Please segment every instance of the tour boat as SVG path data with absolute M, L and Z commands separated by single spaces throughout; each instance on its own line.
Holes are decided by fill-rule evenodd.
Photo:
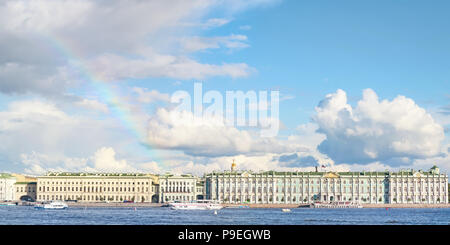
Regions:
M 169 203 L 168 205 L 171 209 L 176 210 L 216 210 L 221 209 L 224 207 L 217 202 L 216 202 L 209 200 L 197 200 L 199 201 L 185 202 L 177 202 Z
M 0 203 L 0 206 L 17 206 L 17 203 Z
M 350 202 L 349 201 L 345 202 L 336 202 L 324 203 L 318 202 L 312 203 L 308 206 L 311 208 L 362 208 L 362 205 L 358 203 L 354 202 Z
M 53 201 L 49 203 L 40 204 L 36 204 L 34 207 L 37 209 L 67 209 L 68 207 L 68 206 L 65 202 L 59 201 Z

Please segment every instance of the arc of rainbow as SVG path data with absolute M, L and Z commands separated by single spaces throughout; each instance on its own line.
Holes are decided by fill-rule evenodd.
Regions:
M 82 59 L 78 58 L 70 48 L 57 38 L 47 37 L 45 39 L 50 42 L 55 50 L 66 58 L 70 66 L 75 66 L 73 63 L 75 61 L 76 67 L 83 79 L 90 82 L 90 86 L 97 92 L 102 103 L 106 104 L 115 117 L 119 119 L 123 126 L 127 129 L 137 138 L 139 142 L 150 154 L 153 161 L 157 162 L 163 171 L 167 170 L 165 165 L 161 158 L 158 157 L 155 149 L 152 149 L 151 144 L 145 143 L 145 137 L 146 133 L 141 130 L 136 119 L 133 116 L 129 107 L 126 103 L 121 103 L 120 99 L 106 83 L 96 78 L 95 74 L 88 69 L 82 62 Z

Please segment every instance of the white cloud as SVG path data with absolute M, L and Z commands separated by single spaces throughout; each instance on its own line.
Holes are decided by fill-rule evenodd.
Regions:
M 161 168 L 157 162 L 153 161 L 149 162 L 147 162 L 139 164 L 139 169 L 142 169 L 143 171 L 152 173 L 157 174 L 163 174 L 163 172 Z
M 211 49 L 217 49 L 223 47 L 230 49 L 245 48 L 250 47 L 246 42 L 248 37 L 244 35 L 237 35 L 233 34 L 228 36 L 204 37 L 200 37 L 198 36 L 186 38 L 181 39 L 181 44 L 184 51 L 189 52 L 194 52 L 202 50 Z
M 226 125 L 222 117 L 196 117 L 191 112 L 159 108 L 153 118 L 149 119 L 148 128 L 148 141 L 150 145 L 165 149 L 181 150 L 190 155 L 213 156 L 225 156 L 241 154 L 251 154 L 275 152 L 292 152 L 305 149 L 301 145 L 295 144 L 286 145 L 273 138 L 262 138 L 248 131 L 238 129 L 234 127 Z
M 20 155 L 21 162 L 25 167 L 24 172 L 30 174 L 36 175 L 40 175 L 44 174 L 49 171 L 79 171 L 87 167 L 88 159 L 86 158 L 72 158 L 66 157 L 60 154 L 53 155 L 49 155 L 32 151 L 31 153 L 27 154 L 24 153 Z
M 69 85 L 74 84 L 74 81 L 69 78 L 65 67 L 55 67 L 43 66 L 32 64 L 13 62 L 7 62 L 2 64 L 0 60 L 0 92 L 9 94 L 16 93 L 21 93 L 36 92 L 42 94 L 48 95 L 49 97 L 53 96 L 61 96 L 61 94 Z
M 136 87 L 132 87 L 132 91 L 138 95 L 137 100 L 142 103 L 152 103 L 157 101 L 170 102 L 170 95 L 165 93 L 162 93 L 156 90 L 150 90 L 150 91 L 146 88 Z
M 439 167 L 443 172 L 448 173 L 450 172 L 450 144 L 446 144 L 442 146 L 441 154 L 438 156 L 430 158 L 424 159 L 415 159 L 411 164 L 403 166 L 401 167 L 411 167 L 415 169 L 420 169 L 427 170 L 433 166 L 435 165 Z
M 94 166 L 95 170 L 99 171 L 100 172 L 137 172 L 137 170 L 129 165 L 125 159 L 119 159 L 121 160 L 116 159 L 116 154 L 113 148 L 109 147 L 102 147 L 96 151 L 93 158 Z
M 111 147 L 102 147 L 97 149 L 93 156 L 85 158 L 74 158 L 59 154 L 54 154 L 50 155 L 42 153 L 34 152 L 34 151 L 28 154 L 21 154 L 20 158 L 21 158 L 20 162 L 24 165 L 24 172 L 29 174 L 40 175 L 53 171 L 64 172 L 107 172 L 111 173 L 128 172 L 140 172 L 163 173 L 158 163 L 154 161 L 141 163 L 130 162 L 125 159 L 117 159 L 115 150 Z
M 4 161 L 0 164 L 7 164 L 12 167 L 13 163 L 21 161 L 21 154 L 28 154 L 31 152 L 36 152 L 61 159 L 63 155 L 82 157 L 92 154 L 92 151 L 101 147 L 106 144 L 111 144 L 116 148 L 121 148 L 125 145 L 129 144 L 130 140 L 127 133 L 114 118 L 108 118 L 111 120 L 100 120 L 88 118 L 81 115 L 71 115 L 63 111 L 53 103 L 42 101 L 36 99 L 11 102 L 3 111 L 0 111 L 0 143 L 0 155 Z
M 4 25 L 5 29 L 13 31 L 49 31 L 82 22 L 86 16 L 93 8 L 93 2 L 87 1 L 57 1 L 35 0 L 28 0 L 26 1 L 5 1 L 0 11 L 0 20 Z
M 214 76 L 229 76 L 233 78 L 245 77 L 251 74 L 255 70 L 244 63 L 236 63 L 216 65 L 198 63 L 196 61 L 186 57 L 179 57 L 168 55 L 153 55 L 138 59 L 130 59 L 120 56 L 112 54 L 105 54 L 94 59 L 88 62 L 88 66 L 97 73 L 97 79 L 108 81 L 114 81 L 129 78 L 137 79 L 151 77 L 167 77 L 177 79 L 202 79 Z
M 413 159 L 434 157 L 440 154 L 441 143 L 444 138 L 444 132 L 442 126 L 436 123 L 432 117 L 422 108 L 415 104 L 413 100 L 400 95 L 391 101 L 385 100 L 379 101 L 375 92 L 367 88 L 363 93 L 363 97 L 354 109 L 347 102 L 346 93 L 341 89 L 332 94 L 328 94 L 325 99 L 320 102 L 316 109 L 314 120 L 319 126 L 318 132 L 325 134 L 327 138 L 317 147 L 321 152 L 328 155 L 337 163 L 365 163 L 405 158 Z
M 230 19 L 220 18 L 212 18 L 210 19 L 209 19 L 204 23 L 201 26 L 204 28 L 213 28 L 222 26 L 227 24 L 231 21 Z
M 85 99 L 81 99 L 74 104 L 85 108 L 90 109 L 96 110 L 105 113 L 109 112 L 108 106 L 107 105 L 96 100 Z
M 74 83 L 72 75 L 77 77 L 82 70 L 71 65 L 74 60 L 82 63 L 92 73 L 100 73 L 98 77 L 108 80 L 155 77 L 166 77 L 180 79 L 202 79 L 215 76 L 246 77 L 254 69 L 244 63 L 205 64 L 185 56 L 173 48 L 187 34 L 206 27 L 211 28 L 221 26 L 229 22 L 231 18 L 209 18 L 211 11 L 222 8 L 232 9 L 239 5 L 238 9 L 242 9 L 242 4 L 203 0 L 185 1 L 181 0 L 165 1 L 145 1 L 133 0 L 125 2 L 120 0 L 102 1 L 83 0 L 73 1 L 27 0 L 17 0 L 13 1 L 3 1 L 0 5 L 0 76 L 0 92 L 9 93 L 38 93 L 46 96 L 64 93 Z M 231 36 L 220 44 L 230 47 L 245 47 L 240 35 Z M 244 6 L 253 6 L 266 5 L 265 1 L 251 1 Z M 187 23 L 205 23 L 202 25 L 184 25 Z M 61 75 L 61 70 L 65 70 L 66 74 Z M 150 54 L 148 50 L 153 50 Z
M 290 135 L 288 138 L 289 141 L 294 142 L 300 142 L 305 145 L 311 148 L 312 149 L 316 149 L 317 146 L 326 139 L 325 135 L 316 131 L 320 128 L 317 124 L 310 122 L 311 123 L 302 124 L 297 126 L 295 134 Z

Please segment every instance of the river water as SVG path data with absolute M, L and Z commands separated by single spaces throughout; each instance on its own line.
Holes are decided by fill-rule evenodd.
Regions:
M 212 211 L 197 211 L 175 210 L 159 207 L 137 208 L 102 208 L 94 207 L 90 208 L 72 207 L 66 210 L 37 210 L 29 206 L 0 206 L 0 224 L 7 225 L 133 225 L 261 225 L 450 225 L 450 208 L 424 208 L 420 209 L 408 208 L 395 208 L 387 210 L 383 208 L 343 209 L 319 209 L 297 208 L 288 213 L 284 213 L 279 209 L 224 208 L 216 214 Z

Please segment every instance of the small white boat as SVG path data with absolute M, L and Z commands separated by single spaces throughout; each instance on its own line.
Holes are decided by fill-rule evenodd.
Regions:
M 283 207 L 282 212 L 291 212 L 291 210 L 286 208 L 284 208 Z
M 312 208 L 362 208 L 362 205 L 356 202 L 350 202 L 346 201 L 348 202 L 339 202 L 321 203 L 322 202 L 311 203 L 309 207 Z
M 218 210 L 223 208 L 223 207 L 220 203 L 210 200 L 196 200 L 198 201 L 186 202 L 179 202 L 169 203 L 168 205 L 171 209 L 176 210 Z
M 15 203 L 0 203 L 0 206 L 17 206 L 17 204 Z
M 37 209 L 67 209 L 68 207 L 68 206 L 65 202 L 59 201 L 53 201 L 49 203 L 40 204 L 36 204 L 34 207 Z

